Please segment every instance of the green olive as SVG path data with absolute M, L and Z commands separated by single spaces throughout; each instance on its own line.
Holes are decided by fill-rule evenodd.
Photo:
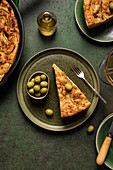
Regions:
M 43 81 L 39 84 L 43 87 L 47 87 L 48 85 L 49 84 L 45 81 Z
M 53 115 L 53 110 L 49 109 L 46 109 L 45 113 L 46 111 L 46 115 L 50 116 Z
M 65 89 L 68 91 L 71 91 L 72 89 L 72 85 L 68 83 L 65 85 Z
M 46 76 L 47 75 L 43 74 L 39 77 L 41 77 L 41 80 L 44 80 L 42 81 L 46 80 Z
M 89 133 L 93 132 L 94 130 L 94 126 L 90 125 L 87 130 Z
M 45 94 L 47 92 L 47 88 L 43 88 L 40 90 L 41 94 Z
M 34 86 L 34 82 L 33 81 L 29 81 L 27 84 L 28 89 L 29 88 L 32 88 Z
M 37 97 L 40 97 L 41 95 L 41 93 L 39 92 L 37 93 L 35 93 L 36 98 Z
M 30 89 L 29 90 L 29 94 L 34 95 L 34 89 L 32 88 Z
M 112 1 L 109 5 L 110 10 L 113 10 L 113 3 Z
M 34 87 L 34 91 L 37 92 L 41 91 L 40 90 L 40 85 L 35 85 Z
M 33 83 L 35 79 L 33 78 L 31 80 Z
M 41 81 L 41 77 L 40 76 L 36 76 L 34 81 L 36 82 L 34 83 L 40 83 Z

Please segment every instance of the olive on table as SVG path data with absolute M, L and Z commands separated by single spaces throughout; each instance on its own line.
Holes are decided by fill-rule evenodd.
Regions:
M 72 89 L 72 85 L 68 83 L 65 85 L 65 89 L 68 91 L 71 91 Z
M 113 3 L 112 1 L 109 5 L 110 10 L 113 10 Z
M 46 111 L 46 115 L 51 116 L 53 115 L 53 110 L 49 109 L 46 109 L 45 113 Z
M 94 131 L 94 126 L 92 125 L 90 125 L 87 130 L 89 134 L 90 133 Z
M 43 74 L 39 77 L 41 77 L 41 80 L 44 80 L 42 81 L 46 80 L 46 75 Z
M 47 85 L 49 84 L 45 81 L 43 81 L 39 84 L 43 87 L 49 86 Z
M 27 86 L 29 89 L 33 87 L 34 86 L 34 82 L 32 81 L 31 81 L 27 83 Z

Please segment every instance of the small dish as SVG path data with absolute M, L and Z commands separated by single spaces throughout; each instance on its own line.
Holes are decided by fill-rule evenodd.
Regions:
M 26 86 L 27 94 L 32 98 L 38 100 L 36 99 L 40 100 L 38 99 L 43 99 L 47 96 L 49 89 L 49 77 L 46 73 L 41 71 L 36 71 L 38 72 L 34 72 L 29 78 Z

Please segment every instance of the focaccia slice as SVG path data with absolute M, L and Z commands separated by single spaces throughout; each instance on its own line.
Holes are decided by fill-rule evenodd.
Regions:
M 91 104 L 86 97 L 83 92 L 81 92 L 79 88 L 69 79 L 63 71 L 59 68 L 58 67 L 56 64 L 53 64 L 53 66 L 55 73 L 56 82 L 58 95 L 59 97 L 60 106 L 61 116 L 62 118 L 72 116 L 83 110 L 84 110 L 90 106 Z M 72 90 L 71 91 L 67 91 L 65 88 L 65 86 L 67 83 L 71 84 L 72 88 Z
M 112 19 L 113 19 L 113 10 L 110 10 L 109 4 L 112 2 L 113 2 L 112 0 L 84 0 L 83 6 L 85 21 L 88 28 L 93 28 L 102 24 Z

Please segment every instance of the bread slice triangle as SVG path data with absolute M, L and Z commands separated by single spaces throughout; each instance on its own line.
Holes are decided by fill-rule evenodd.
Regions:
M 84 0 L 83 3 L 84 15 L 87 27 L 89 28 L 93 28 L 98 26 L 113 19 L 113 11 L 111 8 L 110 10 L 110 5 L 111 1 L 113 3 L 111 0 Z
M 84 110 L 90 106 L 91 104 L 84 94 L 66 75 L 56 64 L 53 64 L 53 68 L 55 72 L 55 76 L 56 80 L 57 89 L 60 105 L 61 116 L 62 118 L 72 116 Z M 66 83 L 71 84 L 72 88 L 72 90 L 71 91 L 67 91 L 65 87 Z

